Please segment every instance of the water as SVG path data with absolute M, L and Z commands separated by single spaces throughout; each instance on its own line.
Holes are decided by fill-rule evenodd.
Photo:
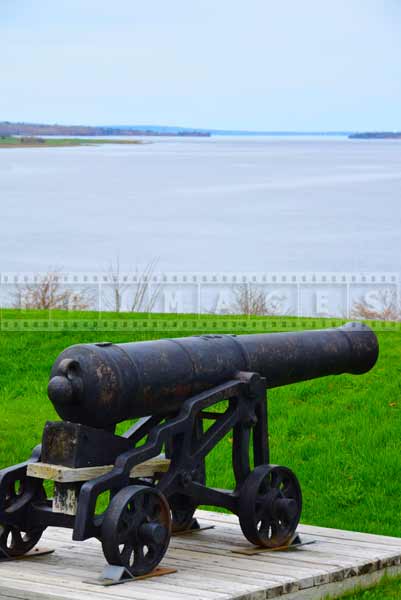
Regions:
M 105 269 L 118 255 L 122 266 L 129 268 L 158 256 L 160 269 L 175 270 L 272 271 L 400 271 L 401 242 L 401 141 L 352 141 L 345 139 L 228 138 L 156 138 L 138 146 L 114 146 L 0 150 L 0 271 L 35 271 L 57 266 L 69 270 Z

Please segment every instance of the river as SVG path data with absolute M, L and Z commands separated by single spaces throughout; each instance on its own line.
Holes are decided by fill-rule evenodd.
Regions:
M 57 266 L 69 270 L 102 270 L 118 257 L 123 268 L 131 268 L 158 257 L 160 269 L 179 271 L 400 271 L 401 240 L 401 141 L 353 141 L 346 139 L 315 138 L 214 137 L 210 138 L 145 138 L 143 145 L 57 148 L 0 149 L 0 271 L 38 271 Z

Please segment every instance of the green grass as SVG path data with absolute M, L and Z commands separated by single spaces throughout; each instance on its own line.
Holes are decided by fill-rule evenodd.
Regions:
M 345 594 L 346 595 L 341 596 L 342 600 L 395 600 L 401 598 L 401 577 L 397 577 L 393 578 L 383 577 L 379 584 L 373 587 L 367 589 Z
M 396 331 L 378 333 L 380 348 L 379 360 L 373 371 L 361 376 L 342 375 L 297 384 L 269 391 L 269 411 L 271 458 L 273 463 L 286 465 L 295 471 L 300 480 L 304 495 L 303 522 L 316 525 L 396 536 L 401 536 L 401 479 L 400 475 L 401 455 L 401 333 Z M 222 318 L 211 316 L 170 316 L 171 327 L 158 333 L 152 325 L 158 318 L 148 319 L 148 332 L 100 331 L 73 331 L 68 328 L 71 321 L 101 325 L 97 313 L 44 313 L 2 310 L 0 325 L 24 322 L 33 325 L 35 319 L 56 321 L 68 329 L 53 332 L 39 331 L 0 331 L 0 468 L 24 460 L 39 441 L 45 420 L 58 418 L 45 394 L 50 368 L 57 356 L 66 346 L 76 343 L 108 340 L 113 342 L 191 334 L 191 322 L 197 334 L 199 323 L 204 331 L 227 331 L 225 324 L 254 332 L 266 329 L 266 319 Z M 232 440 L 229 434 L 212 454 L 208 463 L 208 485 L 229 488 L 233 486 L 231 463 Z M 381 587 L 381 595 L 354 595 L 353 598 L 401 598 L 401 581 L 394 581 Z M 131 324 L 145 315 L 107 315 L 102 316 Z M 287 324 L 307 328 L 317 324 L 313 319 L 296 320 L 286 319 Z M 267 321 L 271 328 L 278 324 L 274 318 Z M 178 328 L 181 321 L 187 323 L 185 331 Z
M 110 144 L 138 144 L 143 143 L 139 140 L 127 140 L 105 139 L 94 139 L 72 138 L 43 138 L 35 136 L 25 136 L 21 137 L 11 136 L 0 136 L 0 148 L 43 147 L 57 147 L 74 146 L 87 145 Z

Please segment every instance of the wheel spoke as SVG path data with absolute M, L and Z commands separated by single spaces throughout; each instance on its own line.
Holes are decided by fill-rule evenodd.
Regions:
M 276 518 L 272 523 L 272 527 L 274 535 L 274 536 L 278 538 L 287 537 L 288 534 L 287 527 L 285 527 L 281 518 L 280 519 Z
M 124 544 L 126 544 L 129 539 L 130 539 L 131 535 L 131 531 L 129 527 L 126 528 L 118 533 L 118 543 L 119 545 Z
M 7 486 L 7 489 L 5 495 L 5 508 L 9 508 L 8 507 L 12 502 L 15 497 L 14 481 Z
M 134 561 L 135 563 L 142 562 L 144 559 L 144 555 L 143 544 L 139 542 L 137 542 L 134 547 L 133 549 L 134 553 Z
M 261 520 L 265 515 L 267 511 L 267 508 L 265 504 L 263 503 L 260 504 L 255 506 L 255 517 L 257 521 Z
M 180 522 L 185 519 L 186 513 L 187 512 L 183 509 L 179 508 L 173 508 L 172 510 L 173 518 L 178 522 Z
M 290 525 L 291 524 L 291 520 L 288 518 L 286 514 L 281 514 L 279 519 L 282 527 L 283 529 L 287 529 Z
M 266 534 L 267 534 L 270 528 L 271 524 L 271 519 L 263 519 L 260 521 L 259 532 L 265 535 Z
M 262 481 L 259 487 L 259 493 L 263 495 L 267 494 L 267 493 L 271 487 L 271 481 L 269 476 L 266 476 Z
M 152 519 L 155 515 L 156 510 L 159 505 L 158 500 L 158 498 L 149 496 L 148 495 L 147 500 L 145 505 L 147 516 Z
M 5 534 L 8 528 L 9 527 L 5 525 L 0 523 L 0 541 Z
M 132 526 L 133 521 L 134 521 L 135 516 L 132 512 L 131 514 L 126 511 L 123 515 L 121 521 L 122 528 L 125 530 L 129 530 Z
M 134 512 L 142 512 L 144 508 L 145 500 L 145 494 L 138 494 L 137 498 L 136 496 L 135 498 L 131 504 L 132 510 Z
M 297 495 L 297 491 L 294 486 L 291 482 L 287 482 L 283 490 L 283 495 L 288 498 L 292 499 L 296 499 Z
M 152 514 L 152 518 L 156 520 L 158 520 L 162 513 L 162 508 L 159 502 L 156 502 L 153 509 Z
M 0 544 L 6 547 L 7 543 L 7 539 L 11 529 L 9 526 L 3 525 L 0 524 Z
M 256 498 L 256 502 L 259 504 L 265 504 L 268 499 L 269 493 L 269 491 L 267 491 L 263 493 L 259 493 Z
M 18 529 L 14 528 L 13 528 L 11 533 L 12 537 L 12 543 L 11 547 L 16 550 L 23 550 L 24 545 L 24 541 L 22 537 L 21 533 Z
M 271 490 L 269 490 L 263 495 L 258 495 L 255 502 L 255 513 L 260 520 L 264 516 L 269 515 L 270 517 L 271 509 Z
M 196 507 L 188 497 L 178 494 L 174 494 L 169 500 L 173 521 L 172 526 L 173 532 L 183 531 L 189 528 L 193 520 L 193 515 Z
M 274 475 L 272 478 L 272 487 L 274 487 L 276 489 L 280 488 L 280 486 L 283 482 L 283 476 L 281 472 L 274 471 Z
M 128 565 L 129 563 L 133 548 L 132 544 L 128 543 L 126 543 L 123 548 L 122 552 L 120 552 L 120 556 L 123 563 L 123 564 Z

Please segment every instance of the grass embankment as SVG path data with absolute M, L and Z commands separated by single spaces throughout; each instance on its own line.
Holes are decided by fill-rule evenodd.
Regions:
M 103 144 L 121 144 L 125 145 L 142 144 L 141 140 L 92 139 L 76 138 L 52 138 L 26 137 L 6 136 L 4 137 L 0 137 L 0 148 L 16 148 L 49 147 L 87 146 Z
M 401 597 L 401 577 L 393 578 L 392 579 L 384 577 L 380 583 L 374 587 L 354 593 L 350 593 L 340 597 L 343 600 L 399 600 Z
M 401 448 L 401 332 L 379 332 L 380 358 L 374 370 L 362 376 L 341 375 L 297 384 L 269 392 L 269 413 L 271 457 L 273 463 L 285 465 L 294 470 L 300 480 L 304 495 L 303 522 L 322 526 L 401 536 Z M 45 420 L 58 418 L 46 396 L 48 376 L 52 364 L 61 350 L 70 344 L 107 340 L 113 342 L 192 334 L 188 328 L 194 323 L 194 333 L 199 333 L 199 323 L 204 332 L 227 331 L 225 323 L 241 324 L 251 332 L 264 331 L 267 322 L 273 325 L 277 320 L 257 319 L 231 319 L 208 316 L 202 318 L 182 316 L 187 325 L 186 331 L 179 330 L 177 317 L 171 316 L 171 326 L 158 333 L 149 318 L 147 332 L 103 331 L 104 320 L 98 320 L 98 313 L 53 313 L 51 323 L 60 323 L 62 331 L 0 331 L 0 468 L 24 460 L 39 441 Z M 233 486 L 231 462 L 232 439 L 229 434 L 208 459 L 208 485 L 229 488 Z M 49 315 L 32 312 L 2 311 L 2 319 L 14 322 L 22 318 L 28 324 L 38 317 L 45 320 Z M 398 598 L 401 584 L 396 582 L 380 588 L 380 595 L 364 596 L 360 598 Z M 106 314 L 105 318 L 132 324 L 139 316 Z M 310 328 L 314 322 L 308 319 L 292 320 L 295 326 Z M 72 321 L 88 325 L 88 331 L 72 331 Z M 99 325 L 99 331 L 90 330 Z

